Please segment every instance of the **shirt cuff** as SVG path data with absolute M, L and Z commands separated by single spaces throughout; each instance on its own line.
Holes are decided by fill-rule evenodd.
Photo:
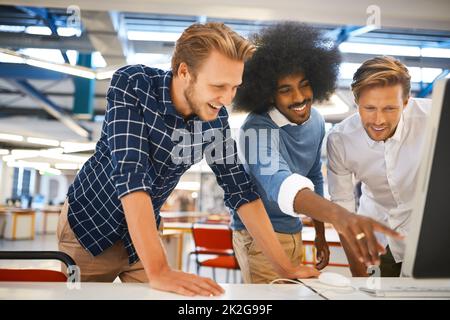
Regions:
M 286 178 L 281 184 L 278 196 L 278 205 L 281 211 L 286 214 L 292 216 L 297 217 L 300 215 L 294 211 L 294 201 L 295 197 L 300 190 L 307 188 L 314 192 L 314 185 L 311 180 L 303 176 L 294 173 Z
M 151 181 L 149 176 L 145 173 L 129 173 L 123 174 L 118 176 L 112 177 L 115 184 L 119 199 L 128 194 L 133 192 L 142 190 L 148 192 L 151 196 L 152 194 Z

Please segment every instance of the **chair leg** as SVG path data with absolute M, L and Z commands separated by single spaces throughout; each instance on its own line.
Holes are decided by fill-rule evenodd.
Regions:
M 226 283 L 229 283 L 229 274 L 230 270 L 228 269 L 226 269 Z
M 212 268 L 213 280 L 216 281 L 216 279 L 215 268 Z
M 200 264 L 197 263 L 196 270 L 196 274 L 199 275 L 200 273 Z
M 190 253 L 188 254 L 187 265 L 187 270 L 185 271 L 190 272 L 190 262 L 192 253 Z

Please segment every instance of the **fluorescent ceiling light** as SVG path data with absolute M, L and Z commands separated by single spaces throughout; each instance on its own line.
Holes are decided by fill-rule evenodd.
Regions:
M 341 52 L 351 53 L 368 54 L 382 55 L 405 56 L 421 56 L 421 48 L 414 46 L 403 46 L 387 45 L 379 44 L 361 43 L 349 42 L 345 42 L 341 44 L 340 43 L 339 48 Z
M 39 155 L 39 151 L 35 150 L 17 149 L 13 149 L 10 153 L 10 155 L 7 155 L 3 157 L 3 160 L 6 161 L 15 161 L 19 159 L 24 159 L 29 158 L 36 157 Z
M 23 63 L 37 67 L 72 75 L 85 78 L 102 80 L 112 78 L 112 76 L 118 67 L 112 67 L 105 69 L 96 70 L 71 64 L 76 64 L 76 52 L 72 52 L 68 55 L 70 64 L 61 62 L 62 63 L 56 63 L 48 61 L 22 53 L 0 48 L 0 62 L 17 63 Z M 55 61 L 63 61 L 58 50 L 51 49 L 50 51 L 44 51 L 51 55 L 52 55 Z M 29 52 L 36 56 L 38 52 L 32 51 L 24 51 Z M 102 65 L 101 59 L 97 59 L 96 63 Z M 49 56 L 46 54 L 41 54 L 38 56 Z M 25 50 L 31 50 L 30 48 Z
M 56 152 L 56 154 L 60 154 L 64 153 L 64 148 L 59 148 L 59 147 L 57 148 L 53 148 L 45 149 L 45 151 L 55 154 Z M 42 149 L 41 151 L 43 151 Z
M 64 64 L 65 62 L 60 50 L 54 49 L 29 48 L 25 48 L 20 50 L 17 52 L 29 58 L 36 58 L 34 59 L 60 64 Z
M 48 146 L 52 146 L 56 147 L 60 145 L 60 142 L 57 140 L 47 139 L 31 137 L 29 137 L 25 140 L 28 142 L 34 144 L 44 145 Z
M 411 81 L 416 83 L 420 82 L 429 83 L 433 82 L 436 77 L 441 74 L 443 70 L 439 68 L 429 68 L 411 67 L 407 67 L 411 76 Z M 354 74 L 361 65 L 357 63 L 341 63 L 339 70 L 339 79 L 345 79 L 352 80 Z
M 82 143 L 66 142 L 65 141 L 61 142 L 61 147 L 63 147 L 65 153 L 71 153 L 75 152 L 88 151 L 95 150 L 96 143 Z
M 19 135 L 10 134 L 0 133 L 0 140 L 5 141 L 15 141 L 20 142 L 24 141 L 24 137 Z
M 39 170 L 50 168 L 50 164 L 46 162 L 31 162 L 19 160 L 20 161 L 9 161 L 7 162 L 7 166 L 12 167 L 16 167 L 33 168 Z
M 95 71 L 91 69 L 85 67 L 79 66 L 73 66 L 69 64 L 63 63 L 54 63 L 37 58 L 31 57 L 27 55 L 17 52 L 12 51 L 7 49 L 0 48 L 0 53 L 10 56 L 22 59 L 23 63 L 34 66 L 63 73 L 72 75 L 91 79 L 95 79 L 96 75 Z
M 422 48 L 421 51 L 421 55 L 424 57 L 445 58 L 450 58 L 450 49 L 444 48 Z
M 26 28 L 25 26 L 20 26 L 4 25 L 0 25 L 0 31 L 3 32 L 24 32 Z
M 75 36 L 79 37 L 81 35 L 81 31 L 79 28 L 67 27 L 58 27 L 57 30 L 58 35 L 64 37 L 70 37 Z
M 52 168 L 44 168 L 41 170 L 39 170 L 39 173 L 42 175 L 48 174 L 52 175 L 56 175 L 58 176 L 62 174 L 62 172 L 60 170 Z
M 41 150 L 43 151 L 39 151 L 39 155 L 43 157 L 47 157 L 47 158 L 60 160 L 70 162 L 83 163 L 89 159 L 89 157 L 76 156 L 56 153 L 50 152 L 47 150 Z
M 24 63 L 24 59 L 20 57 L 16 56 L 14 56 L 0 52 L 0 62 L 5 63 Z
M 166 32 L 158 32 L 138 31 L 128 31 L 127 34 L 128 40 L 143 41 L 152 41 L 171 42 L 175 42 L 178 40 L 181 35 L 181 33 Z
M 65 170 L 78 170 L 79 168 L 79 164 L 75 163 L 57 163 L 54 165 L 56 169 Z
M 69 64 L 57 64 L 41 60 L 33 59 L 27 59 L 26 62 L 27 64 L 38 67 L 54 71 L 72 75 L 90 79 L 95 79 L 95 72 L 88 68 L 77 66 L 76 67 Z
M 18 149 L 14 149 L 11 151 L 11 155 L 19 157 L 32 156 L 37 156 L 39 152 L 38 150 L 19 149 Z
M 51 35 L 52 33 L 52 32 L 49 27 L 43 26 L 30 26 L 25 28 L 25 33 L 37 35 Z
M 403 56 L 417 56 L 437 58 L 450 58 L 450 49 L 446 48 L 435 48 L 431 47 L 421 48 L 417 46 L 403 46 L 389 45 L 366 43 L 349 42 L 345 42 L 341 44 L 340 43 L 339 48 L 341 52 L 351 53 L 366 54 L 384 55 Z

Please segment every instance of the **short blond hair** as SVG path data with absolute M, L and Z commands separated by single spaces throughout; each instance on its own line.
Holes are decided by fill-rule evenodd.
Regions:
M 215 50 L 231 59 L 244 62 L 250 58 L 255 50 L 255 46 L 250 42 L 225 25 L 224 23 L 211 22 L 204 24 L 194 24 L 188 27 L 182 34 L 176 43 L 171 63 L 173 75 L 176 76 L 180 65 L 183 62 L 187 64 L 194 76 L 200 65 L 209 55 L 211 51 Z
M 391 86 L 399 84 L 402 86 L 404 100 L 407 100 L 410 94 L 411 84 L 411 77 L 406 66 L 398 60 L 392 57 L 386 56 L 379 56 L 366 61 L 362 64 L 354 74 L 351 86 L 356 102 L 358 102 L 361 92 L 367 88 Z

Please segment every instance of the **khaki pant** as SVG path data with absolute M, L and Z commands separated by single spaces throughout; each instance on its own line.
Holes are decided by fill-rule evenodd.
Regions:
M 244 283 L 258 283 L 262 284 L 269 283 L 274 280 L 282 277 L 276 273 L 268 259 L 266 257 L 250 235 L 247 230 L 240 230 L 238 231 L 233 231 L 233 245 L 236 257 L 239 263 Z M 301 263 L 303 255 L 303 246 L 300 231 L 299 233 L 291 234 L 276 233 L 277 237 L 290 260 L 293 265 L 297 266 Z
M 128 254 L 121 240 L 117 241 L 113 246 L 107 249 L 99 255 L 94 257 L 91 253 L 84 249 L 78 241 L 67 220 L 68 204 L 66 200 L 60 215 L 57 231 L 58 242 L 59 250 L 69 255 L 80 269 L 80 278 L 82 282 L 113 282 L 118 276 L 122 282 L 148 282 L 144 269 L 140 261 L 130 266 L 128 262 Z M 66 266 L 62 265 L 63 272 L 66 272 Z

